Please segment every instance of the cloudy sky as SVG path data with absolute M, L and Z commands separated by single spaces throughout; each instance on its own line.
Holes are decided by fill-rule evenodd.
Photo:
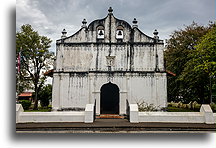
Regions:
M 87 19 L 88 24 L 96 19 L 104 18 L 108 13 L 107 9 L 111 6 L 114 10 L 113 12 L 115 17 L 122 19 L 126 21 L 131 24 L 133 18 L 137 18 L 139 28 L 146 34 L 153 37 L 152 33 L 154 29 L 158 29 L 160 38 L 163 39 L 168 39 L 170 34 L 175 30 L 182 28 L 186 25 L 190 25 L 194 21 L 201 25 L 207 25 L 209 21 L 215 21 L 215 0 L 17 0 L 16 5 L 16 29 L 18 32 L 23 24 L 31 24 L 35 30 L 39 32 L 39 34 L 47 36 L 53 40 L 52 44 L 51 51 L 55 51 L 55 40 L 60 38 L 62 29 L 65 28 L 69 34 L 66 35 L 71 35 L 77 31 L 81 27 L 83 18 Z

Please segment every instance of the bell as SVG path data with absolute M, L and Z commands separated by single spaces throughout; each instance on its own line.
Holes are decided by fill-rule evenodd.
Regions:
M 122 34 L 122 32 L 120 31 L 118 31 L 118 35 L 121 36 Z
M 103 34 L 102 30 L 100 30 L 99 33 L 100 36 L 104 35 Z

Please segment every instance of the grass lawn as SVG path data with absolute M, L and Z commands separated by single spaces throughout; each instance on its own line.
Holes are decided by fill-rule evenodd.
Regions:
M 196 111 L 188 109 L 180 108 L 172 107 L 168 107 L 167 110 L 169 112 L 198 112 L 200 111 Z

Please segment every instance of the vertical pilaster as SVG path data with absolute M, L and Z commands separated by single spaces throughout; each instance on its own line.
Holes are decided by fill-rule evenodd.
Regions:
M 131 101 L 131 90 L 130 85 L 131 87 L 130 80 L 130 75 L 128 72 L 126 75 L 126 82 L 127 96 L 127 100 L 130 101 Z
M 94 88 L 93 83 L 93 74 L 91 73 L 90 72 L 88 76 L 89 82 L 88 80 L 89 86 L 89 98 L 88 103 L 91 103 L 89 104 L 94 103 L 95 100 L 93 96 L 93 86 Z
M 52 93 L 52 108 L 54 111 L 59 109 L 60 107 L 60 99 L 59 101 L 60 97 L 60 88 L 59 90 L 60 86 L 59 88 L 60 82 L 60 78 L 59 74 L 54 73 L 53 76 L 53 86 L 52 90 L 53 88 Z

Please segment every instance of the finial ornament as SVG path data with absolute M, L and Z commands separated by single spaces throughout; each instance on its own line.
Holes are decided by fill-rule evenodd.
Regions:
M 112 7 L 109 7 L 108 11 L 110 15 L 111 13 L 112 15 L 113 10 Z
M 133 22 L 132 20 L 133 26 L 132 25 L 133 28 L 138 27 L 137 23 L 139 22 L 135 19 L 137 18 L 134 18 Z
M 138 22 L 135 17 L 132 23 L 135 24 L 139 23 Z
M 83 19 L 82 24 L 87 24 L 87 23 L 86 19 Z
M 82 27 L 86 27 L 87 22 L 86 19 L 83 19 L 82 24 L 83 24 Z
M 159 39 L 158 32 L 156 28 L 153 33 L 154 34 L 154 38 L 157 39 Z
M 156 37 L 158 34 L 158 32 L 156 28 L 153 33 Z
M 65 38 L 67 33 L 66 29 L 63 29 L 61 38 Z

